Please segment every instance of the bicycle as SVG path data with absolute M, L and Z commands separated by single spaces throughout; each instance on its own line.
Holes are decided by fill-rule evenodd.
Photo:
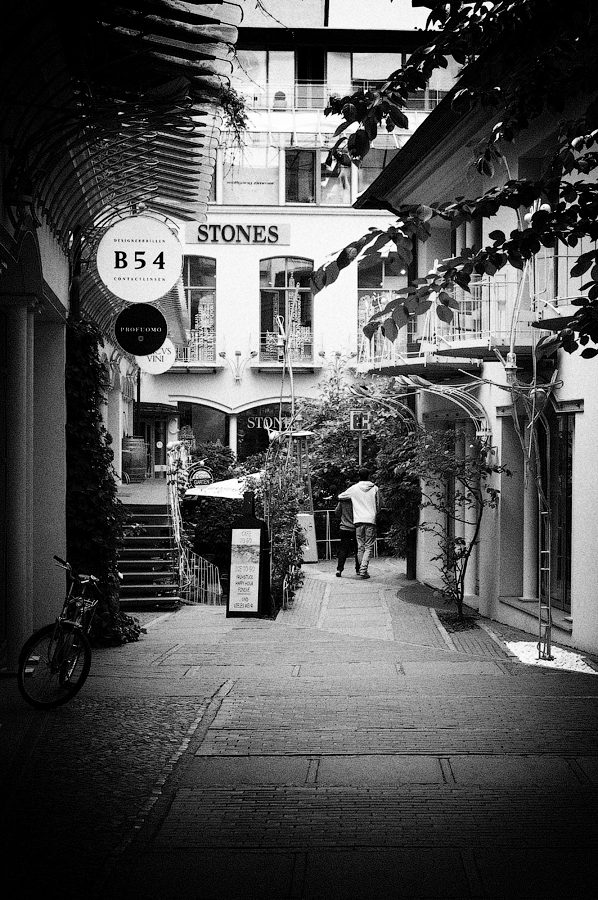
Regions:
M 87 637 L 96 607 L 100 598 L 99 579 L 92 575 L 83 575 L 76 573 L 70 564 L 57 556 L 53 557 L 67 573 L 67 591 L 62 610 L 55 622 L 38 630 L 26 641 L 19 656 L 17 676 L 18 687 L 25 700 L 34 707 L 44 709 L 56 708 L 70 700 L 82 687 L 89 673 L 91 664 L 91 648 Z

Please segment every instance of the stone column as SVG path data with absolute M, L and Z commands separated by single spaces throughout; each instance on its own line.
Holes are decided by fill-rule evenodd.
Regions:
M 238 449 L 237 422 L 238 418 L 237 414 L 232 413 L 228 415 L 229 431 L 229 447 L 236 456 L 238 455 Z
M 8 403 L 6 429 L 8 472 L 6 497 L 7 635 L 7 668 L 10 673 L 16 671 L 20 648 L 29 635 L 32 617 L 31 602 L 32 568 L 31 561 L 31 493 L 27 478 L 31 470 L 30 447 L 32 413 L 29 400 L 32 389 L 32 370 L 30 326 L 30 316 L 26 302 L 7 306 L 7 393 Z

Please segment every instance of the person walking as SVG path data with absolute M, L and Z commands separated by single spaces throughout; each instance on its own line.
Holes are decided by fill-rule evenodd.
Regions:
M 340 518 L 340 544 L 337 563 L 336 577 L 341 577 L 347 557 L 351 555 L 355 556 L 355 569 L 357 574 L 359 574 L 359 565 L 357 557 L 356 529 L 353 519 L 353 507 L 350 499 L 339 500 L 339 501 L 333 513 Z
M 338 495 L 339 502 L 348 499 L 352 501 L 353 519 L 356 528 L 357 550 L 357 557 L 360 577 L 365 579 L 370 578 L 368 571 L 369 561 L 375 545 L 376 535 L 376 524 L 379 507 L 379 492 L 377 487 L 370 479 L 368 470 L 362 469 L 359 473 L 359 481 Z

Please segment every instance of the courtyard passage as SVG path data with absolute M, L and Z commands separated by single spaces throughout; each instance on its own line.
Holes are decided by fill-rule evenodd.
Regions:
M 438 604 L 428 589 L 406 580 L 401 562 L 379 559 L 371 561 L 369 582 L 355 578 L 349 562 L 342 579 L 334 578 L 334 561 L 305 566 L 306 580 L 292 607 L 271 619 L 226 619 L 224 607 L 185 607 L 174 613 L 143 613 L 147 631 L 138 643 L 95 651 L 90 676 L 80 695 L 64 708 L 43 714 L 25 706 L 11 678 L 0 681 L 0 732 L 6 883 L 16 877 L 23 893 L 64 898 L 247 900 L 465 898 L 591 898 L 596 897 L 598 828 L 598 678 L 590 660 L 585 673 L 526 665 L 509 652 L 506 641 L 532 637 L 481 619 L 472 630 L 450 633 L 442 627 Z

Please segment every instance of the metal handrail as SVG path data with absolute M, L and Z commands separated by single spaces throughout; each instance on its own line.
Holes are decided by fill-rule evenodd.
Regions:
M 186 488 L 188 481 L 188 472 L 190 461 L 189 454 L 184 442 L 175 442 L 167 449 L 167 482 L 168 500 L 171 519 L 174 548 L 176 555 L 177 573 L 179 592 L 182 601 L 187 604 L 204 604 L 215 605 L 223 603 L 223 592 L 220 582 L 220 574 L 217 567 L 190 549 L 187 545 L 184 533 L 180 499 L 181 488 Z
M 300 80 L 262 84 L 252 81 L 236 78 L 233 83 L 235 88 L 243 97 L 247 107 L 254 110 L 287 111 L 314 109 L 325 109 L 332 95 L 350 95 L 358 91 L 375 91 L 383 84 L 383 80 L 371 80 L 357 79 L 336 83 L 319 80 Z M 412 111 L 429 112 L 436 107 L 447 92 L 428 89 L 413 94 L 405 101 L 405 110 Z

